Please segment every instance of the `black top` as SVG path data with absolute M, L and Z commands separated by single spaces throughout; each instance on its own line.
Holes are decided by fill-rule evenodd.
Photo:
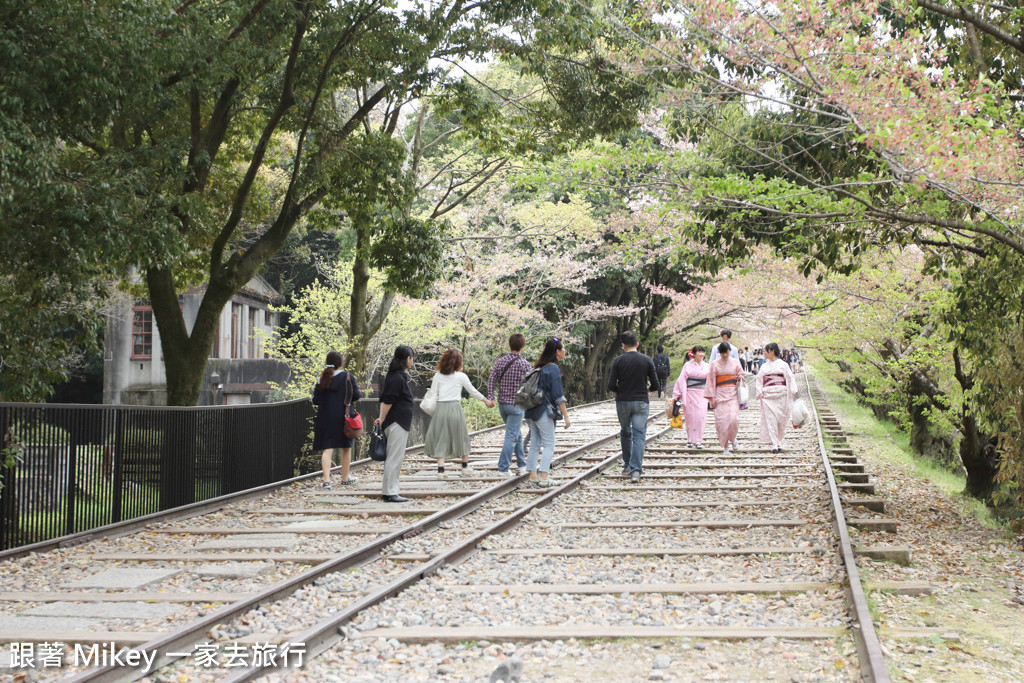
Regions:
M 379 400 L 381 404 L 387 404 L 392 405 L 380 428 L 385 429 L 392 424 L 396 423 L 407 431 L 411 431 L 414 408 L 414 400 L 409 384 L 409 376 L 404 370 L 387 373 Z
M 615 401 L 638 401 L 649 402 L 648 385 L 651 391 L 657 391 L 660 385 L 653 361 L 648 356 L 635 351 L 625 353 L 617 357 L 613 362 L 609 380 L 608 389 L 616 394 Z
M 655 355 L 652 359 L 658 372 L 659 376 L 667 378 L 671 373 L 671 367 L 670 358 L 663 352 Z
M 353 445 L 352 440 L 344 435 L 346 403 L 353 405 L 362 397 L 354 377 L 344 370 L 335 374 L 328 389 L 321 390 L 318 383 L 314 388 L 312 401 L 318 408 L 314 421 L 314 452 L 332 448 L 349 448 Z

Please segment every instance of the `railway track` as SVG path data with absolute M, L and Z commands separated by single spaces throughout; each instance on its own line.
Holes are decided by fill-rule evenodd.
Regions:
M 6 656 L 25 657 L 21 643 L 33 643 L 31 673 L 43 680 L 67 676 L 72 680 L 124 680 L 152 675 L 175 660 L 195 656 L 194 646 L 211 636 L 215 641 L 230 637 L 233 645 L 268 651 L 315 618 L 307 609 L 294 622 L 276 630 L 260 629 L 267 614 L 281 615 L 274 605 L 288 599 L 301 600 L 320 590 L 339 604 L 381 587 L 436 549 L 455 542 L 473 532 L 456 520 L 493 500 L 513 497 L 525 478 L 500 479 L 493 470 L 504 428 L 475 433 L 471 467 L 466 475 L 437 480 L 433 462 L 425 459 L 419 447 L 410 448 L 403 470 L 403 493 L 413 501 L 400 505 L 380 503 L 379 465 L 366 459 L 352 465 L 364 474 L 355 486 L 322 490 L 316 474 L 129 522 L 7 553 L 0 567 L 0 641 L 16 644 Z M 558 432 L 555 461 L 565 463 L 618 436 L 613 403 L 598 403 L 573 409 L 574 427 Z M 133 666 L 130 655 L 102 658 L 125 647 L 140 654 Z
M 161 654 L 151 667 L 99 667 L 72 675 L 71 680 L 289 680 L 485 679 L 496 666 L 527 667 L 523 679 L 560 678 L 614 680 L 705 677 L 685 655 L 713 651 L 732 666 L 706 661 L 713 671 L 726 670 L 746 680 L 888 680 L 856 567 L 841 504 L 855 485 L 835 477 L 819 426 L 789 433 L 786 452 L 774 457 L 757 443 L 759 419 L 756 402 L 741 415 L 740 449 L 725 457 L 714 443 L 713 417 L 709 416 L 704 451 L 686 449 L 675 431 L 652 425 L 643 481 L 635 486 L 622 477 L 613 404 L 577 408 L 572 431 L 559 430 L 558 486 L 551 489 L 524 488 L 521 478 L 497 482 L 485 476 L 437 482 L 431 461 L 408 456 L 402 494 L 415 498 L 396 520 L 395 506 L 368 502 L 363 490 L 378 491 L 376 482 L 323 495 L 302 484 L 192 520 L 149 527 L 152 561 L 181 570 L 197 560 L 168 552 L 158 543 L 210 537 L 259 541 L 293 533 L 303 538 L 302 553 L 274 548 L 275 562 L 313 563 L 304 573 L 293 564 L 290 578 L 267 574 L 270 587 L 205 608 L 190 601 L 189 621 L 162 635 L 141 630 L 121 643 Z M 474 461 L 493 465 L 498 434 L 481 434 L 474 441 Z M 262 552 L 249 548 L 231 553 L 210 549 L 206 559 L 259 564 Z M 669 664 L 637 662 L 639 646 L 655 648 Z M 626 662 L 609 669 L 608 648 L 622 647 Z M 120 591 L 114 599 L 131 600 L 131 591 Z M 140 560 L 121 556 L 107 561 L 126 563 Z M 800 392 L 813 407 L 806 385 Z
M 459 520 L 480 530 L 441 552 L 412 558 L 426 562 L 295 635 L 315 656 L 299 670 L 277 662 L 211 672 L 217 680 L 479 680 L 523 670 L 521 680 L 698 680 L 716 676 L 742 680 L 888 680 L 857 570 L 841 504 L 845 489 L 832 472 L 818 424 L 790 432 L 785 453 L 774 456 L 757 443 L 759 418 L 756 404 L 742 414 L 739 449 L 726 457 L 716 445 L 700 451 L 685 448 L 684 437 L 668 429 L 652 429 L 642 482 L 634 486 L 621 473 L 617 442 L 596 447 L 559 470 L 562 486 L 548 492 L 523 491 Z M 202 670 L 183 662 L 171 670 L 172 676 L 201 677 Z M 652 663 L 637 662 L 637 646 L 658 654 Z M 704 443 L 714 443 L 711 419 Z M 714 651 L 718 658 L 702 662 L 703 654 Z M 805 384 L 800 393 L 813 406 Z

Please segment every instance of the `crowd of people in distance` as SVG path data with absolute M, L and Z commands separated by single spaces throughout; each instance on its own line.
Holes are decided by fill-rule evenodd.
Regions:
M 501 477 L 513 477 L 524 469 L 530 484 L 542 487 L 553 486 L 550 471 L 559 421 L 566 430 L 571 427 L 560 367 L 567 353 L 562 339 L 548 337 L 536 362 L 532 364 L 522 355 L 527 339 L 518 332 L 508 338 L 509 351 L 495 360 L 483 394 L 463 371 L 463 356 L 457 349 L 446 350 L 435 367 L 429 393 L 435 400 L 423 448 L 428 458 L 436 458 L 438 478 L 448 478 L 447 463 L 459 462 L 459 475 L 467 473 L 471 444 L 462 402 L 463 392 L 492 408 L 497 405 L 506 429 L 496 469 Z M 706 350 L 701 344 L 691 348 L 667 399 L 670 411 L 676 404 L 684 418 L 688 447 L 701 450 L 708 411 L 714 409 L 717 438 L 726 455 L 736 446 L 742 393 L 748 374 L 756 374 L 756 397 L 761 403 L 761 439 L 776 453 L 781 451 L 792 402 L 798 395 L 794 375 L 803 365 L 795 349 L 782 350 L 777 343 L 741 350 L 731 343 L 732 331 L 722 330 L 719 343 Z M 660 345 L 652 358 L 640 352 L 638 337 L 628 330 L 620 335 L 622 352 L 612 363 L 606 388 L 615 395 L 623 473 L 636 483 L 642 476 L 651 393 L 667 394 L 672 364 Z M 340 450 L 340 485 L 347 486 L 357 481 L 349 472 L 354 438 L 349 422 L 357 416 L 355 405 L 362 395 L 354 376 L 345 370 L 342 354 L 331 351 L 312 393 L 317 412 L 314 421 L 313 451 L 320 452 L 324 488 L 331 488 L 332 451 Z M 400 493 L 399 476 L 406 451 L 416 405 L 409 375 L 416 356 L 410 346 L 397 346 L 381 386 L 379 415 L 373 423 L 386 442 L 381 499 L 391 503 L 408 502 Z M 524 421 L 529 431 L 525 440 L 522 431 Z

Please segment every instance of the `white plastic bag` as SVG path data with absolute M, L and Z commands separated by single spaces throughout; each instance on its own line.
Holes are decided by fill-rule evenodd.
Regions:
M 793 403 L 791 407 L 791 419 L 793 427 L 796 428 L 802 427 L 805 423 L 809 415 L 808 409 L 802 399 L 798 398 Z
M 749 401 L 749 389 L 747 385 L 745 377 L 740 376 L 737 383 L 739 403 L 743 406 L 747 405 Z

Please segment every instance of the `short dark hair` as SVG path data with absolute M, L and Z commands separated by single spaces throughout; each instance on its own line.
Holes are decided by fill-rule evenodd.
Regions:
M 638 340 L 636 335 L 634 332 L 627 330 L 621 334 L 620 339 L 621 343 L 628 347 L 638 347 Z
M 778 344 L 774 342 L 765 345 L 764 350 L 767 351 L 771 351 L 778 357 L 782 355 L 780 348 Z
M 726 342 L 722 342 L 717 347 L 720 355 L 723 357 L 728 357 L 731 353 L 731 346 Z
M 658 345 L 657 350 L 659 353 L 663 353 L 664 352 L 664 348 L 663 345 Z
M 508 341 L 510 350 L 517 352 L 522 350 L 525 345 L 525 338 L 523 334 L 519 333 L 515 333 L 510 336 Z
M 706 348 L 701 345 L 694 345 L 696 346 L 692 347 L 691 351 L 694 355 L 699 352 L 707 353 L 706 352 Z
M 720 336 L 724 336 L 730 339 L 731 339 L 732 335 L 732 331 L 729 329 L 724 329 L 720 332 Z

